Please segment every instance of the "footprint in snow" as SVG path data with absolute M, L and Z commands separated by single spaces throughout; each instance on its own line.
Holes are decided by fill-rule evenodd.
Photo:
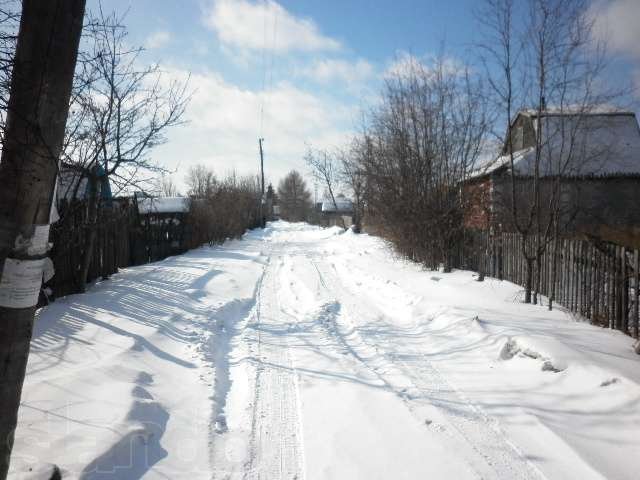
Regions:
M 613 384 L 619 383 L 620 381 L 618 378 L 614 377 L 603 381 L 600 385 L 601 387 L 605 387 L 609 386 Z

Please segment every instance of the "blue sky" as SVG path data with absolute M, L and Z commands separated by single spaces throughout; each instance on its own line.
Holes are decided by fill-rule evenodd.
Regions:
M 154 151 L 154 159 L 175 172 L 172 177 L 184 191 L 183 180 L 189 165 L 206 164 L 221 174 L 233 169 L 242 174 L 255 174 L 258 167 L 257 137 L 265 137 L 267 177 L 275 183 L 291 168 L 307 172 L 302 158 L 307 146 L 328 147 L 342 145 L 358 127 L 362 111 L 374 103 L 386 72 L 411 56 L 426 60 L 438 54 L 446 44 L 446 56 L 471 60 L 471 50 L 478 29 L 473 13 L 477 0 L 167 0 L 102 0 L 103 9 L 127 13 L 131 44 L 146 46 L 145 61 L 158 61 L 169 76 L 183 78 L 190 74 L 194 95 L 186 115 L 189 123 L 168 133 L 168 143 Z M 640 84 L 640 32 L 636 24 L 640 17 L 640 0 L 594 0 L 593 11 L 597 13 L 599 31 L 606 31 L 611 36 L 610 53 L 616 57 L 615 76 Z M 88 8 L 96 8 L 99 0 L 88 0 Z

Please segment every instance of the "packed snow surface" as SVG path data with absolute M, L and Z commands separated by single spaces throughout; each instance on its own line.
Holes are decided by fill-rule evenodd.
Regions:
M 398 259 L 381 239 L 348 231 L 277 222 L 216 248 L 206 247 L 150 265 L 127 269 L 94 287 L 86 294 L 67 297 L 38 312 L 13 458 L 11 478 L 44 478 L 55 463 L 65 478 L 100 479 L 199 479 L 222 478 L 271 479 L 636 479 L 640 470 L 640 364 L 627 336 L 588 325 L 562 311 L 522 304 L 519 286 L 495 280 L 476 281 L 471 272 L 434 273 Z

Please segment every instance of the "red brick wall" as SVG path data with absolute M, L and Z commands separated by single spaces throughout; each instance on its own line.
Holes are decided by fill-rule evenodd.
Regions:
M 463 187 L 464 215 L 464 224 L 466 228 L 475 229 L 488 229 L 490 221 L 491 182 L 490 177 L 484 180 L 468 183 Z

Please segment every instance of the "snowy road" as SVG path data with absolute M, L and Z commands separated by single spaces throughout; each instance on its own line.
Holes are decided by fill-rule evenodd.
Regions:
M 495 479 L 634 478 L 640 467 L 640 365 L 625 336 L 574 321 L 564 313 L 518 303 L 518 287 L 499 281 L 475 282 L 470 272 L 434 273 L 393 258 L 388 246 L 374 237 L 280 222 L 219 248 L 206 248 L 150 266 L 130 269 L 97 286 L 87 295 L 69 297 L 42 311 L 35 337 L 16 446 L 15 475 L 48 462 L 59 463 L 69 478 L 401 479 L 418 478 Z
M 424 356 L 409 361 L 391 345 L 384 345 L 356 324 L 371 326 L 385 318 L 385 313 L 371 299 L 356 288 L 352 290 L 342 282 L 336 269 L 315 241 L 308 242 L 280 231 L 263 250 L 268 259 L 258 292 L 256 321 L 248 327 L 257 332 L 247 339 L 258 346 L 254 352 L 256 367 L 255 396 L 247 473 L 250 478 L 305 478 L 304 438 L 308 438 L 309 459 L 306 468 L 306 478 L 536 478 L 540 478 L 535 469 L 503 435 L 498 426 L 455 392 Z M 455 414 L 449 412 L 447 404 L 458 405 Z

